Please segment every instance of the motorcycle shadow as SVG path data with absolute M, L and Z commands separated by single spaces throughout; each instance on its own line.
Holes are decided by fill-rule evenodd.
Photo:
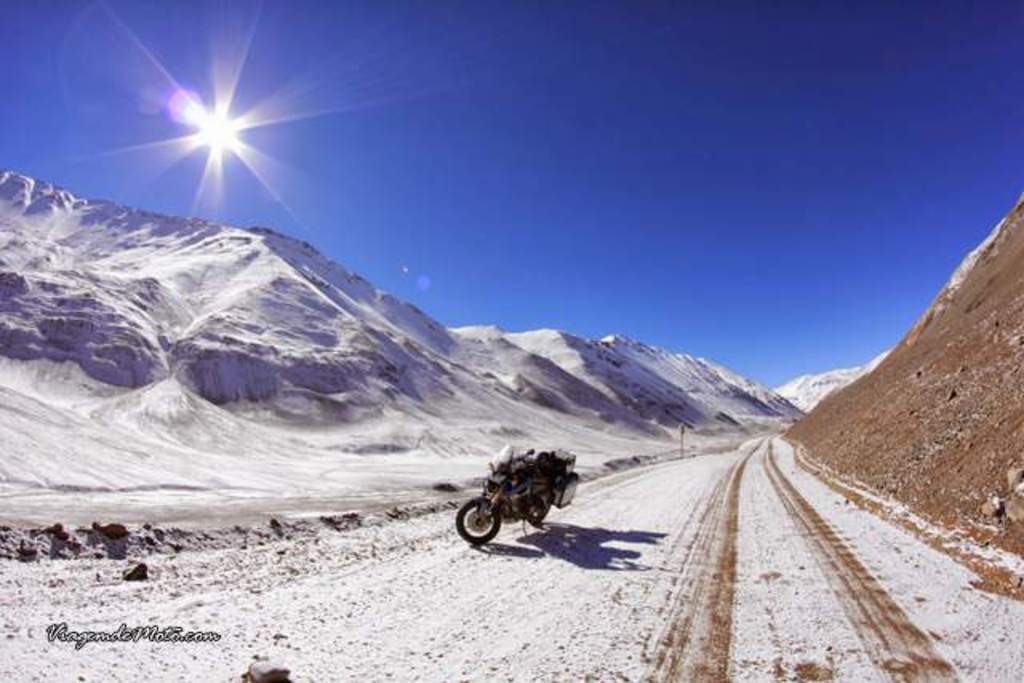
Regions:
M 659 543 L 666 533 L 635 530 L 615 530 L 596 527 L 582 527 L 570 524 L 548 524 L 541 530 L 531 532 L 517 539 L 518 543 L 533 547 L 531 548 L 493 543 L 481 549 L 492 554 L 533 559 L 539 559 L 548 556 L 560 559 L 585 569 L 621 571 L 646 571 L 653 568 L 639 561 L 642 556 L 641 551 L 605 544 L 614 543 L 652 545 Z
M 474 547 L 473 549 L 479 552 L 490 555 L 526 559 L 540 559 L 544 557 L 545 553 L 536 549 L 513 545 L 492 542 L 488 544 Z

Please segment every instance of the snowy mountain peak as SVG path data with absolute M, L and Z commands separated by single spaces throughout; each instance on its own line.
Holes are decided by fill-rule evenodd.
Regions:
M 775 388 L 775 392 L 785 398 L 805 412 L 809 412 L 828 396 L 874 370 L 889 354 L 891 350 L 886 350 L 863 366 L 830 370 L 822 373 L 801 375 L 780 386 Z
M 602 343 L 611 346 L 623 346 L 640 345 L 640 342 L 625 335 L 617 333 L 613 334 L 607 335 L 599 340 Z
M 69 192 L 50 183 L 39 182 L 27 176 L 8 171 L 0 171 L 0 201 L 4 201 L 13 207 L 17 207 L 27 214 L 41 214 L 61 210 L 65 211 L 75 207 L 78 200 Z

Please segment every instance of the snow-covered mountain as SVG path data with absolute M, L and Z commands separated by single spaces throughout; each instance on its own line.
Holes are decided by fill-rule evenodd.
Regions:
M 875 369 L 885 358 L 889 353 L 888 349 L 877 356 L 865 365 L 859 367 L 836 369 L 816 374 L 801 375 L 774 389 L 775 394 L 779 395 L 806 412 L 813 410 L 825 397 L 846 386 Z
M 0 391 L 10 412 L 0 418 L 0 439 L 25 455 L 0 462 L 0 482 L 29 481 L 46 487 L 74 479 L 80 486 L 115 487 L 147 480 L 142 471 L 159 471 L 159 484 L 220 485 L 239 458 L 262 458 L 300 477 L 296 463 L 332 453 L 341 459 L 377 454 L 399 463 L 398 454 L 429 458 L 479 454 L 510 440 L 551 440 L 619 455 L 671 437 L 680 423 L 707 429 L 792 419 L 799 413 L 779 396 L 712 363 L 616 337 L 594 342 L 551 330 L 508 335 L 492 328 L 451 330 L 319 254 L 311 245 L 264 228 L 235 228 L 198 219 L 175 218 L 76 197 L 63 189 L 14 173 L 0 172 Z M 309 486 L 330 484 L 320 468 L 309 471 Z M 261 473 L 257 486 L 281 474 Z M 126 450 L 149 455 L 125 461 Z
M 620 335 L 611 335 L 595 342 L 555 330 L 538 330 L 505 336 L 508 340 L 533 353 L 551 360 L 564 370 L 586 382 L 645 418 L 673 428 L 681 423 L 697 425 L 713 422 L 735 425 L 744 420 L 771 417 L 795 419 L 801 414 L 791 404 L 773 392 L 710 361 L 685 354 L 666 351 Z

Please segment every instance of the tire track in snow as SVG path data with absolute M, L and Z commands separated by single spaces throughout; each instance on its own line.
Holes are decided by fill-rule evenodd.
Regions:
M 711 508 L 711 502 L 719 492 L 730 468 L 718 480 L 709 480 L 701 493 L 695 501 L 669 546 L 662 569 L 672 575 L 667 595 L 655 609 L 663 625 L 661 634 L 656 629 L 647 635 L 643 645 L 643 660 L 649 663 L 653 661 L 651 640 L 654 635 L 658 637 L 653 647 L 656 656 L 662 649 L 662 642 L 666 637 L 667 630 L 679 609 L 678 604 L 682 591 L 693 583 L 684 571 L 679 569 L 688 567 L 700 534 L 699 530 L 705 522 Z M 690 532 L 696 526 L 697 531 Z
M 914 624 L 881 584 L 861 562 L 832 526 L 814 509 L 777 466 L 773 449 L 770 445 L 765 461 L 769 478 L 783 505 L 798 527 L 805 531 L 808 543 L 875 666 L 888 677 L 900 681 L 948 681 L 957 679 L 954 668 L 937 653 L 930 638 Z
M 701 514 L 696 535 L 686 554 L 681 572 L 681 586 L 676 595 L 673 614 L 661 638 L 650 679 L 660 681 L 728 680 L 732 640 L 732 618 L 735 589 L 740 486 L 747 462 L 768 440 L 761 442 L 728 470 L 718 481 Z

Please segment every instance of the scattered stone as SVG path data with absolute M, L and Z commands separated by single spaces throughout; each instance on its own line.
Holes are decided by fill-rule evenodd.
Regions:
M 70 535 L 64 528 L 62 524 L 58 522 L 44 529 L 43 531 L 53 536 L 59 540 L 66 542 L 70 539 Z
M 148 566 L 144 563 L 140 563 L 123 574 L 123 581 L 143 581 L 148 580 Z
M 282 527 L 281 522 L 275 518 L 271 518 L 269 522 L 270 527 L 276 531 L 280 531 Z
M 38 555 L 38 549 L 32 546 L 26 544 L 25 540 L 22 540 L 19 545 L 18 552 L 19 559 L 23 561 L 33 561 Z
M 250 665 L 248 673 L 248 680 L 252 683 L 290 683 L 290 670 L 278 663 L 267 661 L 256 661 Z
M 111 540 L 116 540 L 124 538 L 129 535 L 128 529 L 122 524 L 117 523 L 101 524 L 97 522 L 93 522 L 92 527 L 93 530 Z
M 830 681 L 835 679 L 835 673 L 831 668 L 812 661 L 805 661 L 795 665 L 794 670 L 799 681 Z
M 951 389 L 947 397 L 947 400 L 951 401 L 957 398 L 957 392 L 955 388 Z
M 440 492 L 447 492 L 452 493 L 457 492 L 461 489 L 458 486 L 450 482 L 440 482 L 433 485 L 433 490 Z
M 1008 491 L 1013 492 L 1024 482 L 1024 467 L 1011 467 L 1007 473 L 1007 477 Z
M 983 516 L 997 518 L 1003 516 L 1005 509 L 1004 502 L 1000 497 L 993 495 L 982 504 L 981 508 L 981 512 Z

